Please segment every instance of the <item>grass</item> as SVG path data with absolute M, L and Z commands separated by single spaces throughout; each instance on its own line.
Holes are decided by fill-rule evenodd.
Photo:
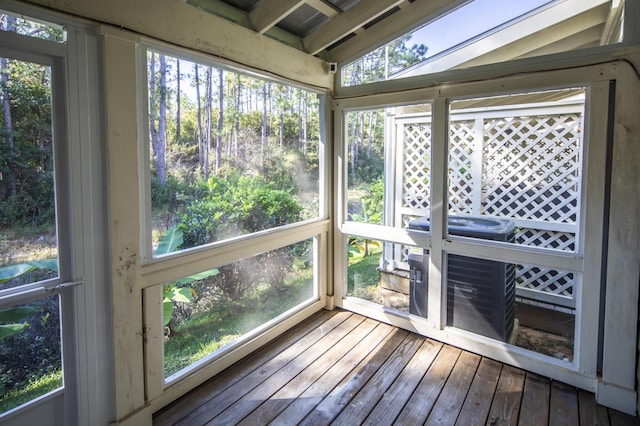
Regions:
M 312 268 L 306 268 L 295 272 L 276 295 L 264 292 L 242 301 L 212 304 L 206 311 L 196 314 L 185 320 L 174 328 L 165 340 L 164 357 L 164 373 L 167 377 L 194 363 L 221 348 L 233 343 L 247 333 L 311 297 L 313 284 L 312 273 Z
M 0 414 L 19 406 L 59 388 L 62 387 L 62 371 L 58 370 L 33 379 L 29 380 L 25 385 L 7 392 L 0 396 Z
M 382 244 L 376 241 L 370 241 L 365 249 L 364 242 L 359 242 L 357 246 L 359 250 L 353 251 L 348 263 L 348 295 L 355 296 L 367 300 L 374 301 L 380 280 L 380 274 L 378 270 L 382 249 Z

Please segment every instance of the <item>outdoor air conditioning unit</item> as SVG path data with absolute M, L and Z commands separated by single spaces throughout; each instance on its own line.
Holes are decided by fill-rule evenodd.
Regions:
M 513 330 L 515 317 L 515 265 L 508 263 L 450 254 L 448 258 L 447 277 L 447 325 L 452 326 L 503 341 L 510 341 Z M 511 220 L 468 216 L 450 216 L 448 220 L 448 230 L 451 235 L 510 242 L 515 240 L 515 226 Z M 410 313 L 427 317 L 428 273 L 425 260 L 429 252 L 425 249 L 424 254 L 409 254 L 410 276 Z M 430 227 L 429 219 L 425 217 L 409 222 L 409 228 L 428 231 Z

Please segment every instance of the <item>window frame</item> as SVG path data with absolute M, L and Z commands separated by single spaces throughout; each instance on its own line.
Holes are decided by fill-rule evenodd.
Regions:
M 542 72 L 512 77 L 495 76 L 485 81 L 409 89 L 405 92 L 387 93 L 384 89 L 375 94 L 340 98 L 334 101 L 334 118 L 337 143 L 335 154 L 337 163 L 342 164 L 337 177 L 336 224 L 338 229 L 334 241 L 336 283 L 345 282 L 344 286 L 336 285 L 336 305 L 502 361 L 523 366 L 527 369 L 586 389 L 595 390 L 597 381 L 597 339 L 590 331 L 598 328 L 600 299 L 599 292 L 601 276 L 605 182 L 605 168 L 603 164 L 609 141 L 606 120 L 598 120 L 593 117 L 609 116 L 609 86 L 617 77 L 616 64 L 589 66 L 574 69 Z M 561 253 L 529 247 L 514 247 L 507 243 L 472 240 L 446 236 L 447 177 L 448 165 L 449 101 L 578 86 L 588 88 L 585 109 L 583 198 L 578 227 L 582 236 L 581 250 L 576 253 Z M 481 257 L 516 263 L 525 259 L 530 263 L 576 272 L 580 283 L 576 301 L 575 357 L 572 365 L 516 347 L 505 348 L 503 343 L 446 326 L 446 259 L 448 253 Z M 346 221 L 347 172 L 345 115 L 347 111 L 432 102 L 431 233 Z M 389 310 L 346 296 L 346 237 L 351 235 L 429 248 L 431 255 L 429 282 L 440 282 L 440 286 L 429 286 L 428 306 L 429 318 L 425 319 Z M 368 88 L 386 88 L 387 81 Z
M 327 303 L 327 291 L 330 279 L 328 259 L 331 224 L 329 213 L 332 204 L 329 197 L 331 178 L 330 172 L 331 144 L 327 129 L 330 104 L 330 93 L 263 72 L 259 72 L 222 59 L 191 51 L 166 45 L 154 40 L 143 39 L 137 49 L 138 89 L 138 115 L 145 118 L 138 121 L 138 153 L 140 160 L 139 175 L 140 213 L 140 242 L 142 261 L 140 272 L 143 297 L 143 309 L 145 340 L 145 376 L 147 400 L 151 402 L 152 410 L 156 411 L 250 353 L 310 315 L 325 307 Z M 179 251 L 159 257 L 152 257 L 151 239 L 150 148 L 148 129 L 148 110 L 147 53 L 149 49 L 193 62 L 296 87 L 320 95 L 319 116 L 320 138 L 319 149 L 319 217 Z M 168 378 L 164 378 L 164 363 L 162 309 L 162 284 L 187 276 L 313 238 L 314 297 L 246 334 L 239 339 Z

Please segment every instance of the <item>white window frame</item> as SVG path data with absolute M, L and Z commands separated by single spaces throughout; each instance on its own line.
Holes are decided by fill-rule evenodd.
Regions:
M 138 91 L 140 124 L 138 152 L 141 160 L 140 181 L 141 207 L 140 211 L 142 262 L 140 273 L 143 296 L 143 308 L 145 339 L 145 381 L 147 399 L 150 403 L 152 411 L 156 411 L 252 352 L 310 315 L 325 307 L 327 302 L 329 243 L 331 224 L 329 217 L 330 205 L 328 191 L 330 187 L 329 159 L 331 151 L 326 129 L 329 104 L 329 94 L 303 85 L 241 67 L 201 54 L 164 45 L 155 41 L 143 40 L 138 51 L 139 86 Z M 300 88 L 320 95 L 319 123 L 321 140 L 319 147 L 320 176 L 319 185 L 320 206 L 318 217 L 288 225 L 184 250 L 158 258 L 152 257 L 151 240 L 150 148 L 148 140 L 147 49 L 195 62 Z M 215 352 L 168 378 L 164 378 L 164 328 L 162 322 L 162 284 L 187 276 L 313 238 L 314 297 L 306 302 L 291 309 L 243 336 L 235 342 Z
M 113 383 L 110 366 L 110 295 L 106 262 L 106 204 L 104 170 L 104 155 L 101 136 L 99 82 L 99 44 L 95 26 L 26 4 L 0 0 L 0 9 L 30 18 L 61 25 L 67 28 L 67 43 L 57 43 L 11 33 L 0 32 L 0 54 L 52 66 L 53 120 L 55 137 L 60 139 L 56 144 L 56 168 L 62 169 L 55 186 L 66 185 L 66 189 L 56 204 L 58 220 L 63 224 L 58 230 L 58 239 L 68 241 L 59 246 L 60 278 L 35 288 L 48 288 L 54 294 L 60 294 L 62 307 L 62 334 L 66 333 L 71 346 L 63 348 L 64 398 L 62 406 L 53 399 L 61 390 L 46 394 L 32 405 L 27 405 L 12 412 L 1 420 L 38 423 L 55 418 L 81 425 L 93 425 L 111 417 Z M 52 402 L 56 404 L 52 407 L 46 407 Z
M 608 123 L 601 118 L 609 116 L 609 85 L 617 76 L 616 64 L 543 72 L 471 83 L 452 84 L 397 93 L 384 93 L 339 99 L 333 102 L 336 141 L 335 161 L 338 165 L 336 191 L 338 196 L 335 214 L 338 229 L 334 243 L 335 282 L 345 284 L 336 286 L 336 305 L 462 348 L 595 392 L 598 382 L 597 337 L 594 333 L 600 321 L 600 284 L 603 243 L 603 227 Z M 448 128 L 449 101 L 510 93 L 529 92 L 558 88 L 587 86 L 588 97 L 585 118 L 583 194 L 580 221 L 581 251 L 577 253 L 560 253 L 532 247 L 516 247 L 503 243 L 472 240 L 445 236 L 447 196 Z M 428 287 L 429 319 L 386 309 L 346 295 L 346 238 L 351 235 L 429 248 L 430 255 L 429 283 L 446 283 L 446 254 L 450 253 L 488 258 L 515 263 L 523 262 L 576 272 L 582 279 L 576 299 L 575 361 L 568 363 L 458 329 L 446 327 L 446 292 L 443 285 Z M 410 230 L 346 221 L 347 170 L 344 115 L 347 111 L 426 102 L 432 102 L 431 231 L 429 237 Z

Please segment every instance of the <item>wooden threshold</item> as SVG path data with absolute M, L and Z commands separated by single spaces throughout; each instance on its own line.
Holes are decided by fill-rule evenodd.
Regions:
M 347 311 L 336 310 L 319 312 L 154 415 L 154 426 L 177 425 L 345 425 L 407 425 L 430 424 L 455 425 L 640 425 L 640 419 L 597 404 L 593 394 L 546 378 Z

